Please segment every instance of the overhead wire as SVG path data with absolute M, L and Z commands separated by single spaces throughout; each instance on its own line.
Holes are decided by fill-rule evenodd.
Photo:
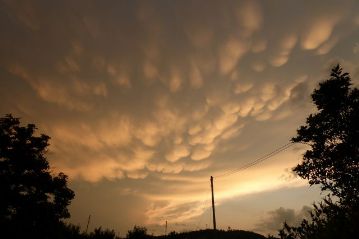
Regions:
M 271 152 L 264 155 L 253 161 L 236 168 L 232 169 L 230 169 L 219 175 L 213 177 L 217 178 L 226 177 L 244 170 L 254 166 L 264 161 L 269 159 L 278 154 L 286 150 L 295 144 L 294 142 L 288 142 L 287 144 L 283 145 L 272 151 Z

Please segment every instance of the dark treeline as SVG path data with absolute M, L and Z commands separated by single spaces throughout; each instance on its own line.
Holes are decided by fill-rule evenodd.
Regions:
M 172 232 L 169 235 L 165 236 L 159 236 L 155 238 L 162 239 L 167 239 L 165 238 L 172 239 L 219 239 L 217 238 L 226 239 L 263 239 L 267 238 L 262 235 L 253 232 L 240 230 L 227 230 L 229 231 L 219 230 L 215 231 L 210 229 L 205 229 L 207 230 L 203 230 L 187 232 L 180 233 Z
M 134 226 L 135 227 L 127 232 L 126 239 L 220 239 L 265 239 L 266 237 L 262 235 L 253 232 L 240 230 L 227 230 L 229 231 L 219 230 L 215 231 L 210 229 L 178 233 L 174 231 L 169 233 L 168 235 L 158 235 L 160 236 L 149 235 L 146 228 L 142 227 Z M 115 239 L 119 238 L 113 230 L 104 230 L 100 228 L 95 229 L 94 232 L 88 233 L 80 232 L 80 228 L 76 226 L 70 224 L 65 227 L 65 232 L 62 236 L 63 238 L 76 239 Z

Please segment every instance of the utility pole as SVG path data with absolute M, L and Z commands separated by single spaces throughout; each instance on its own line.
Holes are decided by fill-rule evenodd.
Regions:
M 212 201 L 212 210 L 213 214 L 212 212 L 213 218 L 213 229 L 216 230 L 216 223 L 215 210 L 214 197 L 213 182 L 213 178 L 211 175 L 210 179 L 211 185 Z
M 165 236 L 167 236 L 167 221 L 166 219 L 165 226 Z
M 91 213 L 88 218 L 88 220 L 86 228 L 86 233 L 87 233 L 90 222 L 91 217 Z

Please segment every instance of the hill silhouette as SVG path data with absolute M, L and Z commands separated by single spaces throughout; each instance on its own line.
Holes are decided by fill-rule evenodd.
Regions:
M 205 229 L 207 230 L 202 230 L 186 232 L 178 233 L 172 232 L 166 236 L 157 236 L 153 238 L 160 239 L 220 239 L 218 238 L 225 239 L 265 239 L 266 237 L 257 233 L 249 231 L 239 230 L 230 230 L 226 231 L 224 230 L 217 230 L 215 231 L 211 229 Z

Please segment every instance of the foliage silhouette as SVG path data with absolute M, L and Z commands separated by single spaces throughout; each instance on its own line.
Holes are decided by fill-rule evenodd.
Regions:
M 74 192 L 67 187 L 67 176 L 60 172 L 56 177 L 51 174 L 50 167 L 45 155 L 47 151 L 49 136 L 42 134 L 38 136 L 35 135 L 36 128 L 34 124 L 30 124 L 21 127 L 19 119 L 9 114 L 0 119 L 0 190 L 1 194 L 0 201 L 0 228 L 4 238 L 55 238 L 57 231 L 62 227 L 61 220 L 70 216 L 67 206 L 74 197 Z
M 208 229 L 204 230 L 195 231 L 178 233 L 171 232 L 169 235 L 165 236 L 159 236 L 156 238 L 161 239 L 220 239 L 218 238 L 225 239 L 263 239 L 267 238 L 262 235 L 253 232 L 240 230 L 227 230 L 229 231 L 221 230 L 217 230 L 215 231 L 211 229 Z
M 323 192 L 328 190 L 331 194 L 323 202 L 314 205 L 314 209 L 309 220 L 305 220 L 297 227 L 291 227 L 285 223 L 279 234 L 282 239 L 313 238 L 354 238 L 358 236 L 359 232 L 357 224 L 359 220 L 359 109 L 359 90 L 351 87 L 351 80 L 348 73 L 344 73 L 341 67 L 337 65 L 331 71 L 330 78 L 319 84 L 319 88 L 314 90 L 312 98 L 318 110 L 316 114 L 310 114 L 305 125 L 300 127 L 297 132 L 297 136 L 292 139 L 293 142 L 307 143 L 312 148 L 305 152 L 302 163 L 296 166 L 293 170 L 301 177 L 309 180 L 309 185 L 320 184 Z M 330 198 L 335 195 L 335 202 Z
M 302 142 L 310 145 L 311 149 L 307 151 L 304 155 L 302 163 L 293 169 L 297 174 L 303 178 L 308 179 L 310 184 L 321 184 L 323 190 L 329 190 L 336 196 L 343 200 L 357 200 L 359 193 L 359 109 L 359 90 L 356 88 L 351 88 L 351 80 L 349 74 L 343 72 L 341 67 L 338 65 L 332 69 L 329 79 L 319 84 L 319 89 L 315 89 L 312 95 L 313 101 L 318 109 L 317 113 L 309 115 L 305 126 L 301 126 L 297 132 L 297 136 L 292 139 L 293 142 Z
M 102 229 L 102 227 L 98 227 L 100 228 L 96 228 L 93 230 L 95 231 L 90 233 L 88 238 L 91 239 L 119 239 L 119 237 L 117 237 L 115 231 L 113 230 L 106 229 Z
M 357 223 L 359 222 L 359 210 L 358 203 L 347 205 L 335 203 L 328 197 L 324 199 L 324 201 L 314 206 L 314 210 L 311 213 L 311 220 L 306 220 L 304 219 L 298 227 L 291 227 L 285 223 L 283 229 L 279 233 L 280 237 L 288 239 L 305 238 L 321 239 L 324 238 L 332 239 L 343 238 L 356 238 L 358 235 Z
M 135 225 L 133 229 L 128 231 L 126 237 L 128 239 L 144 239 L 149 238 L 149 235 L 147 235 L 147 229 L 144 227 L 137 226 Z

